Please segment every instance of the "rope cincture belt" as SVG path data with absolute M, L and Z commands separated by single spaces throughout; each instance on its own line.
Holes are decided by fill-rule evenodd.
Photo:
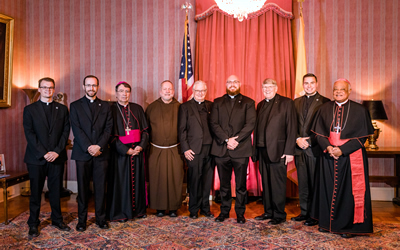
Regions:
M 170 146 L 160 146 L 155 144 L 151 142 L 150 143 L 150 144 L 157 148 L 164 149 L 174 148 L 175 147 L 179 145 L 180 143 L 175 144 Z

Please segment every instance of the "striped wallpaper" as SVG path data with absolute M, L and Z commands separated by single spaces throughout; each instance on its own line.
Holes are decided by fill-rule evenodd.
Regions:
M 177 84 L 185 14 L 178 7 L 186 1 L 195 4 L 193 0 L 34 0 L 1 0 L 0 5 L 0 13 L 15 17 L 13 91 L 11 108 L 0 110 L 0 153 L 6 153 L 7 168 L 25 170 L 23 159 L 26 144 L 22 126 L 22 111 L 28 100 L 20 88 L 31 86 L 35 88 L 38 79 L 44 76 L 52 76 L 56 81 L 56 91 L 66 92 L 68 104 L 84 95 L 81 86 L 83 77 L 88 74 L 96 74 L 100 79 L 99 97 L 106 100 L 114 100 L 113 89 L 116 82 L 124 80 L 133 84 L 132 100 L 146 107 L 158 96 L 157 87 L 162 80 L 170 79 Z M 305 29 L 308 71 L 313 72 L 319 77 L 320 92 L 331 98 L 332 83 L 336 78 L 347 77 L 352 83 L 353 90 L 351 98 L 356 101 L 373 98 L 383 100 L 389 120 L 378 124 L 383 131 L 378 141 L 378 146 L 396 146 L 399 139 L 399 102 L 396 98 L 399 94 L 400 32 L 400 4 L 398 0 L 337 0 L 333 1 L 321 0 L 306 0 L 304 4 Z M 393 165 L 391 159 L 370 159 L 371 173 L 382 174 L 393 172 Z M 68 161 L 69 170 L 68 179 L 75 180 L 75 166 L 73 161 Z M 194 42 L 196 25 L 193 20 L 194 12 L 190 17 L 190 33 Z M 298 13 L 297 1 L 293 0 L 294 14 Z M 196 48 L 192 42 L 192 52 Z
M 352 84 L 352 92 L 349 98 L 358 102 L 371 99 L 382 100 L 389 119 L 384 122 L 377 122 L 382 131 L 378 140 L 377 145 L 383 147 L 400 146 L 399 120 L 400 104 L 398 97 L 400 93 L 400 42 L 400 0 L 337 0 L 333 1 L 319 0 L 306 0 L 303 7 L 305 26 L 305 38 L 308 71 L 317 74 L 320 85 L 320 92 L 331 99 L 333 82 L 339 78 L 347 78 Z M 369 159 L 370 174 L 377 175 L 386 175 L 393 174 L 393 159 Z M 298 17 L 299 8 L 297 1 L 293 1 L 294 14 Z
M 37 80 L 48 75 L 56 80 L 56 92 L 65 92 L 67 105 L 83 96 L 82 81 L 85 75 L 93 74 L 99 77 L 100 85 L 98 96 L 105 100 L 115 100 L 114 87 L 116 83 L 123 80 L 132 84 L 133 90 L 131 100 L 145 107 L 158 97 L 158 87 L 161 80 L 169 79 L 176 83 L 178 82 L 179 69 L 184 30 L 185 11 L 179 10 L 183 0 L 149 0 L 145 1 L 125 0 L 1 0 L 0 5 L 0 13 L 15 17 L 13 95 L 11 108 L 0 110 L 0 139 L 0 153 L 6 154 L 6 162 L 9 169 L 22 170 L 27 169 L 22 160 L 26 145 L 22 124 L 22 115 L 23 109 L 29 101 L 21 89 L 25 87 L 37 87 Z M 75 161 L 68 161 L 68 180 L 75 180 Z M 190 12 L 190 34 L 195 42 L 196 26 L 194 19 L 194 12 Z M 194 0 L 189 1 L 195 6 Z M 195 47 L 193 42 L 192 51 Z

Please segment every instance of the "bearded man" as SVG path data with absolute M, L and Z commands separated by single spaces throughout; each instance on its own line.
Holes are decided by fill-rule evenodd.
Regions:
M 255 101 L 250 98 L 245 96 L 240 93 L 241 82 L 237 76 L 231 74 L 226 81 L 226 94 L 221 97 L 215 99 L 210 118 L 210 127 L 214 134 L 214 138 L 211 150 L 211 154 L 215 156 L 215 160 L 217 167 L 220 181 L 221 209 L 220 215 L 214 220 L 217 222 L 223 222 L 229 215 L 232 200 L 231 191 L 231 178 L 233 169 L 235 174 L 236 190 L 235 210 L 237 217 L 237 222 L 241 224 L 245 223 L 245 198 L 247 194 L 246 179 L 249 159 L 252 155 L 252 149 L 251 134 L 254 128 L 256 119 Z

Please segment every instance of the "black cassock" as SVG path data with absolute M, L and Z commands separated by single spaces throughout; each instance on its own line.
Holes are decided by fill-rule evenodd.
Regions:
M 146 197 L 145 171 L 144 166 L 144 152 L 148 142 L 149 136 L 147 123 L 143 109 L 141 106 L 134 103 L 130 103 L 125 107 L 115 102 L 111 108 L 114 121 L 111 146 L 112 150 L 111 163 L 109 168 L 108 197 L 108 202 L 107 209 L 110 221 L 129 219 L 146 214 L 147 201 Z M 125 144 L 121 141 L 120 136 L 126 136 L 126 124 L 129 120 L 129 133 L 133 133 L 137 129 L 140 136 L 139 142 Z M 130 156 L 126 154 L 129 149 L 138 146 L 144 148 L 139 155 L 134 156 Z
M 368 136 L 374 132 L 369 113 L 363 106 L 355 102 L 349 100 L 347 103 L 343 104 L 341 108 L 333 101 L 323 104 L 317 113 L 311 130 L 317 135 L 317 140 L 323 151 L 331 144 L 329 139 L 336 135 L 342 140 L 349 140 L 339 147 L 343 154 L 338 160 L 335 160 L 325 151 L 320 159 L 319 175 L 317 175 L 316 188 L 311 216 L 316 219 L 319 219 L 319 227 L 334 233 L 368 234 L 373 232 L 371 201 L 368 175 L 368 159 L 364 144 Z M 354 175 L 356 173 L 355 164 L 353 164 L 353 171 L 350 156 L 351 153 L 354 161 L 354 155 L 359 153 L 359 160 L 362 159 L 359 177 L 353 181 Z M 355 191 L 353 187 L 360 187 L 360 185 L 353 185 L 353 183 L 360 183 L 364 182 L 362 186 L 363 191 Z M 357 202 L 359 208 L 355 209 L 355 199 Z M 355 217 L 355 210 L 361 212 Z M 365 202 L 359 203 L 360 200 Z M 362 220 L 357 222 L 358 219 Z

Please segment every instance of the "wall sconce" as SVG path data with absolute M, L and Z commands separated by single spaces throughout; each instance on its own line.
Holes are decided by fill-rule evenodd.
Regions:
M 388 120 L 383 104 L 381 100 L 370 100 L 368 101 L 362 101 L 362 105 L 368 109 L 371 117 L 372 122 L 374 129 L 374 134 L 369 136 L 368 139 L 368 144 L 370 145 L 366 146 L 366 147 L 370 149 L 376 149 L 380 148 L 376 145 L 376 142 L 378 138 L 381 131 L 381 129 L 377 127 L 376 120 Z
M 22 89 L 28 97 L 30 100 L 30 104 L 34 102 L 35 101 L 35 97 L 38 92 L 38 89 L 36 88 L 32 88 L 30 89 Z

